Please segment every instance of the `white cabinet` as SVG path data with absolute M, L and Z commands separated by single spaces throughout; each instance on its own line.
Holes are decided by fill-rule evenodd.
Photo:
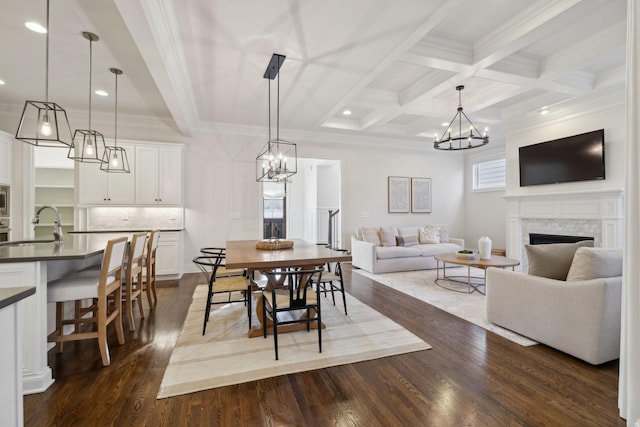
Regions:
M 134 194 L 134 169 L 129 173 L 108 173 L 100 169 L 100 164 L 96 163 L 78 163 L 78 203 L 81 205 L 131 205 L 135 203 Z M 135 159 L 134 148 L 130 146 L 123 146 L 126 150 L 129 163 L 131 170 Z
M 11 184 L 11 161 L 12 157 L 11 142 L 8 138 L 8 136 L 6 140 L 4 135 L 0 135 L 0 184 Z
M 158 247 L 156 253 L 156 275 L 180 275 L 180 265 L 182 257 L 181 252 L 181 232 L 171 232 L 161 231 L 158 243 Z
M 182 205 L 182 173 L 183 151 L 181 146 L 153 146 L 142 145 L 136 146 L 135 161 L 135 202 L 139 205 Z

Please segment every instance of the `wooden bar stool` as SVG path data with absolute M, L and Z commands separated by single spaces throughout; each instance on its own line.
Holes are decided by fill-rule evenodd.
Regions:
M 56 330 L 48 336 L 48 341 L 57 343 L 58 351 L 62 352 L 63 342 L 87 339 L 97 339 L 99 346 L 103 365 L 107 367 L 110 363 L 110 358 L 107 337 L 107 326 L 114 321 L 118 340 L 121 345 L 125 343 L 122 320 L 122 287 L 123 267 L 127 245 L 127 237 L 108 240 L 105 250 L 99 275 L 89 275 L 87 271 L 70 274 L 47 284 L 47 294 L 48 302 L 56 302 Z M 76 308 L 73 319 L 65 319 L 64 306 L 64 301 L 75 301 Z M 88 323 L 97 323 L 97 331 L 85 331 L 83 326 Z M 73 332 L 65 334 L 64 325 L 75 325 Z M 82 300 L 92 299 L 92 304 L 88 307 L 82 307 Z
M 147 245 L 147 233 L 135 233 L 132 237 L 128 252 L 128 258 L 126 272 L 126 279 L 124 285 L 125 300 L 127 308 L 127 315 L 130 331 L 135 331 L 135 326 L 133 312 L 134 301 L 136 299 L 141 318 L 144 318 L 142 302 L 143 274 L 143 264 L 144 252 Z
M 156 255 L 160 234 L 160 230 L 152 230 L 149 234 L 147 241 L 145 255 L 143 258 L 143 264 L 142 281 L 143 285 L 142 289 L 146 292 L 150 308 L 151 310 L 157 304 L 156 277 Z

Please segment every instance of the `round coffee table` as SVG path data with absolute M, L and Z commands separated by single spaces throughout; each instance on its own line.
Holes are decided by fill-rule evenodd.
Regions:
M 492 255 L 490 259 L 480 259 L 478 253 L 473 259 L 458 258 L 456 253 L 434 255 L 437 263 L 437 277 L 435 281 L 436 285 L 452 291 L 467 293 L 472 293 L 476 291 L 484 295 L 483 291 L 478 288 L 484 287 L 486 283 L 486 268 L 491 267 L 505 268 L 510 267 L 513 269 L 520 264 L 519 260 L 502 256 Z M 446 276 L 446 263 L 457 265 L 467 266 L 467 276 Z M 484 277 L 471 276 L 471 267 L 479 268 L 484 270 Z M 455 288 L 456 284 L 467 284 L 466 290 Z M 443 274 L 440 278 L 440 265 L 441 261 L 443 266 L 442 268 Z

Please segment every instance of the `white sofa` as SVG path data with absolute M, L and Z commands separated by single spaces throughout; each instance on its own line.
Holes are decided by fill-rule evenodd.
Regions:
M 448 231 L 446 225 L 425 225 L 427 226 L 401 227 L 364 227 L 357 230 L 356 235 L 351 237 L 351 245 L 352 265 L 372 273 L 381 273 L 430 269 L 436 268 L 436 261 L 434 255 L 446 253 L 454 253 L 464 248 L 464 239 L 448 237 Z M 378 241 L 373 235 L 378 232 Z
M 619 358 L 622 273 L 622 250 L 582 247 L 576 251 L 570 266 L 566 281 L 494 268 L 486 269 L 486 312 L 488 321 L 574 356 L 595 365 Z

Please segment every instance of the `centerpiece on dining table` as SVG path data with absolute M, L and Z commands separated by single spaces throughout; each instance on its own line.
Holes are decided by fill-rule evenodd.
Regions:
M 289 240 L 279 240 L 279 230 L 277 224 L 271 224 L 271 238 L 267 239 L 256 242 L 256 248 L 263 250 L 272 250 L 291 249 L 293 246 L 293 241 Z

